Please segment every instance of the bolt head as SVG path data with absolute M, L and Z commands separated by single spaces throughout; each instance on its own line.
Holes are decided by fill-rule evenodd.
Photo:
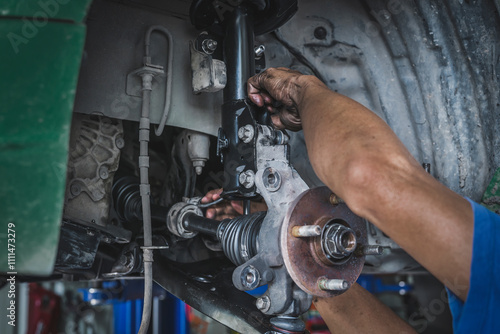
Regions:
M 317 39 L 322 40 L 326 39 L 327 35 L 328 34 L 326 29 L 324 27 L 320 26 L 321 27 L 317 27 L 314 31 L 314 37 Z
M 118 149 L 123 149 L 125 145 L 125 142 L 123 138 L 119 137 L 117 139 L 116 137 L 115 144 Z
M 81 193 L 82 189 L 81 190 L 81 185 L 77 183 L 73 183 L 70 187 L 70 191 L 73 196 L 77 196 Z
M 259 271 L 254 267 L 254 266 L 250 265 L 244 268 L 241 272 L 240 277 L 242 286 L 247 290 L 251 290 L 257 288 L 261 280 L 261 276 Z
M 270 299 L 268 296 L 265 296 L 257 298 L 256 302 L 256 306 L 260 311 L 264 312 L 268 311 L 271 305 Z
M 245 143 L 250 143 L 253 139 L 255 135 L 255 130 L 253 126 L 249 124 L 239 128 L 238 131 L 238 138 L 244 142 Z
M 246 170 L 248 171 L 241 172 L 239 176 L 239 181 L 241 185 L 248 189 L 252 187 L 255 183 L 255 175 L 253 171 L 251 170 Z
M 109 171 L 107 166 L 104 165 L 99 168 L 99 174 L 100 178 L 104 180 L 108 179 L 109 175 Z
M 202 41 L 202 49 L 205 53 L 210 54 L 212 54 L 217 48 L 217 43 L 218 42 L 212 39 L 206 39 Z

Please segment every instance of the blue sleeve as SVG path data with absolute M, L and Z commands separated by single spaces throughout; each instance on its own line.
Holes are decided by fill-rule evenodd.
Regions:
M 500 248 L 500 216 L 488 210 L 482 206 L 474 202 L 469 200 L 472 206 L 474 214 L 474 231 L 470 283 L 469 291 L 465 304 L 461 301 L 449 291 L 449 302 L 453 320 L 454 333 L 500 333 Z

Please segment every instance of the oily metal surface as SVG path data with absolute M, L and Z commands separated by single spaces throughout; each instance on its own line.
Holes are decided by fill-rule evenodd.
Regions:
M 255 305 L 256 298 L 242 291 L 236 289 L 231 282 L 231 273 L 234 268 L 224 259 L 211 259 L 199 262 L 182 264 L 169 261 L 161 257 L 156 257 L 154 263 L 154 279 L 159 285 L 178 298 L 199 311 L 226 326 L 240 333 L 256 334 L 263 333 L 274 333 L 275 329 L 270 322 L 271 316 L 264 314 L 257 309 Z
M 292 227 L 297 226 L 319 224 L 323 224 L 328 220 L 332 219 L 346 222 L 356 233 L 358 248 L 367 242 L 365 221 L 360 217 L 355 215 L 344 203 L 333 205 L 328 201 L 332 193 L 326 186 L 308 190 L 301 194 L 294 202 L 283 223 L 281 233 L 281 247 L 284 261 L 290 275 L 296 284 L 306 292 L 315 296 L 328 297 L 339 295 L 345 291 L 326 291 L 319 289 L 317 282 L 319 278 L 324 277 L 331 279 L 345 279 L 351 285 L 355 282 L 361 272 L 365 258 L 357 249 L 346 263 L 339 265 L 327 265 L 320 260 L 316 254 L 317 243 L 320 242 L 320 237 L 308 238 L 297 238 L 292 236 Z

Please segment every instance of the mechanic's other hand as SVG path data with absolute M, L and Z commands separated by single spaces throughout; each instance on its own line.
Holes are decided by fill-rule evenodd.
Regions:
M 240 201 L 223 201 L 219 203 L 209 207 L 206 211 L 206 217 L 212 219 L 220 220 L 224 219 L 229 218 L 231 219 L 243 214 L 243 207 Z M 201 200 L 203 204 L 212 202 L 220 198 L 220 194 L 222 193 L 223 189 L 216 189 L 208 192 Z
M 243 201 L 238 201 L 233 200 L 231 201 L 223 201 L 210 207 L 206 211 L 206 217 L 213 219 L 220 220 L 228 218 L 232 219 L 243 214 Z M 212 202 L 220 198 L 220 194 L 222 193 L 223 189 L 216 189 L 208 192 L 201 200 L 203 204 Z M 267 211 L 267 206 L 265 202 L 261 201 L 251 201 L 250 212 L 253 213 L 263 211 Z
M 302 96 L 304 86 L 303 73 L 285 68 L 269 68 L 263 72 L 250 78 L 247 83 L 248 96 L 253 103 L 260 107 L 264 106 L 270 111 L 273 124 L 277 129 L 288 129 L 294 131 L 299 131 L 302 127 L 300 117 L 298 111 L 298 102 Z

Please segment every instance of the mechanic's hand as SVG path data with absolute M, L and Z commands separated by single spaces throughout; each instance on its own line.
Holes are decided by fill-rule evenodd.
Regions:
M 230 218 L 230 219 L 243 214 L 243 207 L 241 202 L 237 201 L 223 201 L 219 203 L 209 207 L 206 211 L 206 217 L 212 219 L 220 220 Z M 222 193 L 223 189 L 216 189 L 208 192 L 201 200 L 203 204 L 212 202 L 220 198 L 220 194 Z
M 220 220 L 228 218 L 231 219 L 243 214 L 243 201 L 233 201 L 223 201 L 210 207 L 206 211 L 206 217 L 212 219 Z M 220 198 L 220 194 L 222 193 L 223 189 L 216 189 L 208 192 L 201 200 L 203 204 L 212 202 Z M 268 206 L 263 202 L 257 202 L 251 201 L 250 212 L 252 213 L 262 211 L 266 211 Z
M 250 78 L 247 83 L 248 96 L 253 103 L 260 107 L 266 106 L 271 113 L 272 122 L 276 128 L 281 129 L 285 128 L 294 131 L 299 131 L 302 127 L 300 118 L 297 106 L 302 94 L 304 82 L 303 77 L 306 76 L 299 72 L 285 68 L 269 68 L 263 72 Z

